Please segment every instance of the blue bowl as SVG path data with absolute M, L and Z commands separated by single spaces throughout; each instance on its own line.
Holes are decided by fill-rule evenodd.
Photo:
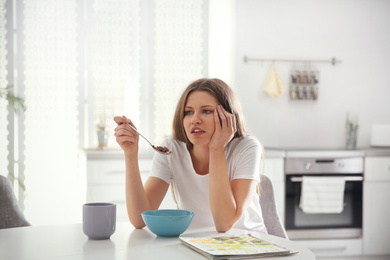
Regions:
M 178 236 L 187 230 L 192 221 L 195 212 L 185 210 L 167 209 L 162 209 L 158 210 L 154 210 L 142 212 L 142 217 L 148 229 L 158 236 L 165 237 L 174 237 Z

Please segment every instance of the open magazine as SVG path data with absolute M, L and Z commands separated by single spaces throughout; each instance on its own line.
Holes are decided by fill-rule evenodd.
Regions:
M 297 253 L 295 250 L 290 250 L 263 240 L 250 234 L 244 235 L 226 235 L 206 237 L 190 237 L 180 236 L 178 241 L 210 259 L 242 259 L 287 255 Z

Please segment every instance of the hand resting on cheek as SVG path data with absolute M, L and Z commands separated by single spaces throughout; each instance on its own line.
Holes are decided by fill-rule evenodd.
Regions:
M 220 105 L 214 110 L 215 131 L 209 145 L 209 149 L 224 149 L 225 147 L 232 139 L 237 131 L 236 122 L 235 116 L 227 111 Z

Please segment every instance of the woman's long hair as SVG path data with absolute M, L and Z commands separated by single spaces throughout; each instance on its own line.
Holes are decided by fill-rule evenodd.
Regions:
M 202 78 L 197 80 L 193 82 L 185 89 L 178 102 L 174 116 L 173 123 L 173 137 L 178 140 L 186 143 L 188 147 L 192 148 L 192 144 L 189 140 L 187 136 L 183 125 L 183 121 L 185 113 L 185 108 L 187 101 L 188 97 L 192 92 L 197 91 L 205 91 L 211 94 L 224 109 L 235 116 L 236 120 L 237 131 L 233 138 L 249 135 L 245 125 L 245 122 L 240 103 L 232 89 L 223 81 L 219 79 Z

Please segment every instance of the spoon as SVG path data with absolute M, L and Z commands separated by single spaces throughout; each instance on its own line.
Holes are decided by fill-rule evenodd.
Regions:
M 157 146 L 153 145 L 150 141 L 135 129 L 133 126 L 128 123 L 125 123 L 135 131 L 149 143 L 154 150 L 165 155 L 169 155 L 173 152 L 166 147 L 162 146 Z

